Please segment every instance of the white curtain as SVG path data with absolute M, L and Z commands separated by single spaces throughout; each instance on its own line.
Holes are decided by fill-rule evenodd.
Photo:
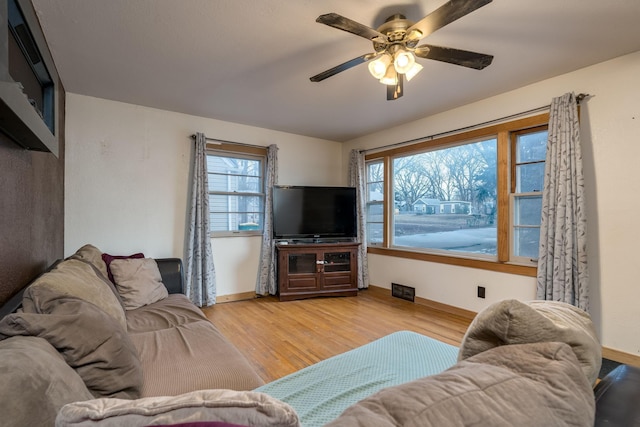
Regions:
M 195 154 L 193 168 L 191 201 L 190 208 L 190 219 L 188 233 L 185 274 L 185 293 L 195 305 L 202 307 L 213 305 L 216 301 L 216 279 L 212 253 L 210 227 L 208 181 L 206 149 L 206 139 L 204 134 L 198 132 L 195 137 Z
M 567 302 L 588 312 L 589 303 L 588 286 L 585 192 L 576 96 L 571 92 L 560 97 L 554 98 L 551 104 L 544 183 L 537 280 L 537 299 Z
M 277 145 L 269 145 L 267 152 L 267 157 L 264 186 L 265 184 L 265 199 L 262 248 L 258 271 L 258 275 L 256 283 L 256 293 L 259 295 L 277 294 L 277 284 L 275 254 L 275 243 L 273 239 L 272 206 L 272 188 L 277 182 L 277 157 L 278 149 Z
M 355 149 L 350 152 L 349 177 L 349 186 L 356 187 L 357 203 L 357 219 L 358 235 L 357 240 L 360 244 L 358 252 L 358 289 L 363 289 L 368 288 L 369 284 L 368 270 L 367 251 L 366 220 L 366 170 L 364 154 Z

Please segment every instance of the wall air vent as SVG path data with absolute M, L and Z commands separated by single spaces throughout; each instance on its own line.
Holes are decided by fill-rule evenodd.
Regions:
M 395 283 L 392 283 L 392 296 L 409 301 L 414 302 L 415 300 L 415 288 Z

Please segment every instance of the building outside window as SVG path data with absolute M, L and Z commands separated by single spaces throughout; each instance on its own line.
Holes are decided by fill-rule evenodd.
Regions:
M 224 236 L 262 234 L 264 221 L 264 201 L 265 197 L 264 184 L 264 171 L 265 157 L 260 155 L 209 149 L 207 153 L 208 180 L 209 184 L 210 220 L 212 236 Z

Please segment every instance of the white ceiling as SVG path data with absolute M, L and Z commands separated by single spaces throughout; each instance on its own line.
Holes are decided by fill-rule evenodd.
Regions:
M 640 50 L 640 0 L 496 0 L 424 38 L 421 42 L 495 55 L 493 64 L 481 71 L 419 58 L 424 70 L 404 87 L 405 96 L 395 101 L 386 101 L 386 88 L 372 78 L 365 63 L 318 83 L 309 82 L 309 77 L 343 62 L 374 50 L 369 40 L 314 22 L 318 15 L 333 12 L 375 28 L 393 13 L 402 13 L 415 22 L 446 2 L 442 0 L 387 1 L 375 0 L 32 0 L 65 88 L 69 92 L 342 142 L 491 96 L 625 54 Z

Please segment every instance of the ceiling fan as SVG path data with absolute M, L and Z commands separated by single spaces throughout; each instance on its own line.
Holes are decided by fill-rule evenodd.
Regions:
M 335 13 L 330 13 L 319 16 L 315 21 L 365 38 L 373 43 L 374 52 L 365 54 L 331 68 L 310 78 L 311 82 L 319 82 L 362 63 L 369 62 L 369 72 L 387 87 L 387 100 L 393 100 L 403 96 L 403 79 L 411 80 L 423 67 L 416 62 L 416 57 L 435 60 L 480 70 L 491 64 L 494 56 L 464 50 L 418 43 L 422 38 L 491 2 L 493 0 L 450 0 L 442 6 L 415 23 L 406 19 L 404 15 L 398 14 L 392 15 L 378 28 L 374 29 Z

